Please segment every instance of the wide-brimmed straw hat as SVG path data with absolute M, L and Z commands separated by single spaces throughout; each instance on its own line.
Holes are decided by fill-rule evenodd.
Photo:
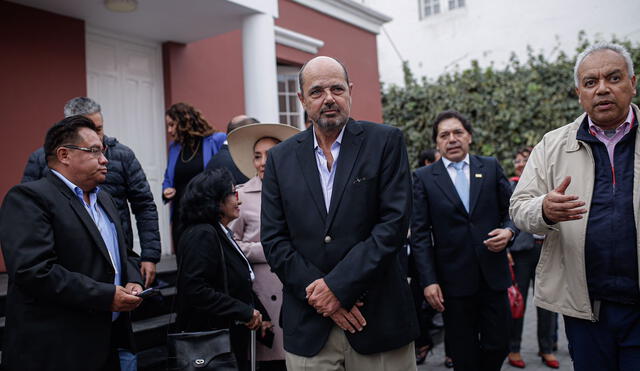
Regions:
M 249 178 L 251 178 L 256 175 L 256 169 L 253 164 L 255 143 L 262 138 L 269 137 L 283 141 L 300 132 L 300 130 L 292 126 L 278 123 L 257 123 L 243 126 L 236 129 L 228 134 L 227 140 L 230 153 L 235 164 L 242 173 Z

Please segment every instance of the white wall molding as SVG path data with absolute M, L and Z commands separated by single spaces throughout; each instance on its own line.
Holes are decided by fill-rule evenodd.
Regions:
M 318 54 L 318 49 L 324 46 L 324 41 L 290 30 L 275 25 L 275 39 L 276 43 L 303 51 L 309 53 L 314 54 Z
M 392 20 L 392 18 L 382 13 L 351 0 L 292 0 L 295 2 L 308 7 L 322 13 L 341 20 L 373 33 L 379 34 L 382 25 Z

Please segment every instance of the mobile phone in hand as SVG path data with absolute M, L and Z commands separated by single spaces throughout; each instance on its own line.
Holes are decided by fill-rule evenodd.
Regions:
M 144 299 L 155 296 L 160 294 L 160 290 L 156 288 L 149 288 L 135 295 L 137 296 Z
M 257 331 L 257 341 L 269 348 L 273 347 L 274 338 L 274 334 L 273 330 L 270 328 L 268 329 L 267 329 L 264 337 L 262 336 L 262 332 L 259 328 Z

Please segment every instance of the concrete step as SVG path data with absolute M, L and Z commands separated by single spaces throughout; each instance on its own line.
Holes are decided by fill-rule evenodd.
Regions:
M 139 352 L 140 351 L 145 350 L 159 346 L 162 346 L 166 344 L 166 337 L 169 326 L 175 322 L 175 314 L 169 313 L 143 320 L 135 321 L 132 325 L 136 343 Z

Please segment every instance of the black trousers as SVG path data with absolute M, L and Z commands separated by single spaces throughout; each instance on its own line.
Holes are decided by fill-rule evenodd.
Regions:
M 231 349 L 235 356 L 238 366 L 238 371 L 249 371 L 251 367 L 250 358 L 250 331 L 245 325 L 233 325 L 230 329 L 230 335 Z
M 428 304 L 425 305 L 426 301 L 424 295 L 423 290 L 417 278 L 411 278 L 410 287 L 414 301 L 414 306 L 418 317 L 418 321 L 420 329 L 420 335 L 415 341 L 415 349 L 426 346 L 433 347 L 433 341 L 430 332 L 430 326 L 434 311 Z
M 535 284 L 535 271 L 541 252 L 541 244 L 537 243 L 532 249 L 519 251 L 512 251 L 511 254 L 514 261 L 514 270 L 516 281 L 521 292 L 526 306 L 530 284 Z M 536 308 L 537 312 L 537 328 L 538 350 L 545 354 L 553 353 L 553 346 L 556 341 L 557 321 L 557 313 L 552 312 L 541 308 Z M 511 330 L 509 344 L 510 351 L 515 353 L 520 352 L 520 348 L 523 329 L 524 318 L 512 319 Z
M 120 361 L 118 349 L 122 348 L 127 349 L 131 349 L 132 347 L 130 335 L 128 331 L 127 320 L 129 313 L 120 313 L 119 317 L 112 324 L 111 339 L 111 343 L 109 356 L 107 363 L 103 369 L 105 371 L 120 371 Z
M 444 296 L 444 318 L 446 335 L 450 342 L 449 352 L 454 361 L 454 371 L 499 371 L 508 353 L 508 344 L 510 313 L 510 308 L 506 291 L 492 291 L 484 284 L 479 292 L 472 296 L 456 297 Z
M 275 360 L 271 361 L 262 361 L 258 362 L 257 369 L 260 371 L 286 371 L 286 364 L 284 360 Z

